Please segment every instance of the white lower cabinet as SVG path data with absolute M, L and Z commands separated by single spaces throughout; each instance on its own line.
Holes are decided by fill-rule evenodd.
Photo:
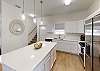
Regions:
M 51 52 L 51 68 L 52 68 L 54 63 L 56 59 L 56 48 L 54 48 Z
M 44 63 L 43 62 L 39 64 L 33 71 L 45 71 L 44 68 Z
M 58 51 L 62 51 L 74 54 L 79 54 L 80 53 L 79 49 L 80 49 L 78 46 L 78 42 L 76 41 L 69 41 L 63 40 L 65 41 L 61 40 L 63 41 L 58 41 L 56 47 L 56 48 Z
M 53 48 L 50 52 L 44 59 L 39 65 L 38 63 L 38 66 L 32 71 L 50 71 L 56 59 L 56 48 Z
M 4 64 L 2 64 L 3 66 L 2 70 L 3 69 L 2 71 L 17 71 L 12 68 Z
M 49 56 L 47 60 L 46 60 L 44 65 L 45 71 L 50 71 L 51 69 L 51 60 Z

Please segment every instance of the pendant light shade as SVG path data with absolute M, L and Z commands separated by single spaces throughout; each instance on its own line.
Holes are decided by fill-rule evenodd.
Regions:
M 67 6 L 71 4 L 72 0 L 65 0 L 64 3 L 65 6 Z
M 34 24 L 35 23 L 37 23 L 37 21 L 35 17 L 33 19 Z
M 43 21 L 41 19 L 40 24 L 43 25 Z
M 21 16 L 22 20 L 23 20 L 27 19 L 26 18 L 24 13 L 23 12 Z
M 36 14 L 35 2 L 35 0 L 34 1 L 34 13 L 33 22 L 36 24 L 37 23 Z

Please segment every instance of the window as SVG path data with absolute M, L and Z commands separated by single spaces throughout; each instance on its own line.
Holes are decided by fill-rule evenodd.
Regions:
M 53 25 L 55 26 L 54 34 L 64 34 L 65 32 L 64 28 L 64 24 L 62 22 L 61 24 L 57 24 Z

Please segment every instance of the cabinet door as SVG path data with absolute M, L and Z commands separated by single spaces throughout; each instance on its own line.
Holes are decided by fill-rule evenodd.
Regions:
M 56 49 L 54 49 L 56 48 L 52 49 L 51 54 L 51 69 L 56 59 Z
M 62 45 L 61 44 L 58 40 L 56 47 L 57 50 L 61 50 Z
M 83 20 L 79 20 L 81 21 L 71 21 L 66 23 L 65 26 L 66 33 L 84 33 L 84 24 Z
M 84 21 L 82 20 L 80 21 L 78 21 L 78 31 L 77 29 L 78 33 L 84 33 Z
M 32 71 L 45 71 L 44 68 L 44 63 L 42 63 L 38 64 L 38 66 Z
M 53 58 L 54 57 L 53 59 L 55 63 L 56 57 L 56 48 L 54 48 L 53 56 L 54 54 Z M 54 63 L 53 62 L 53 64 L 54 64 Z
M 45 71 L 50 71 L 51 69 L 51 61 L 49 56 L 45 62 L 45 63 L 44 67 L 45 65 Z
M 70 21 L 72 22 L 68 22 L 66 23 L 66 27 L 65 30 L 66 28 L 66 33 L 77 33 L 75 32 L 79 29 L 78 28 L 75 21 Z
M 69 50 L 65 50 L 67 51 L 74 54 L 79 54 L 80 50 L 80 48 L 78 46 L 78 42 L 74 41 L 68 41 L 68 43 L 66 45 L 68 49 Z
M 58 41 L 57 48 L 57 50 L 66 52 L 66 49 L 68 51 L 67 45 L 66 41 Z
M 49 32 L 53 32 L 54 26 L 53 24 L 49 23 L 50 24 L 47 24 L 46 28 L 48 29 L 45 31 Z
M 76 42 L 72 41 L 66 41 L 68 40 L 64 41 L 59 41 L 57 45 L 58 45 L 57 48 L 57 50 L 67 52 L 75 54 L 79 54 L 80 50 L 79 52 L 78 42 L 74 41 Z
M 62 41 L 58 41 L 57 44 L 57 50 L 61 51 L 65 51 L 64 44 L 64 42 Z
M 3 65 L 2 71 L 17 71 L 4 64 Z

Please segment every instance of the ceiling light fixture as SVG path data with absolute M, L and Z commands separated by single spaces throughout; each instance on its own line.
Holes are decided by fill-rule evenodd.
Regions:
M 24 14 L 21 15 L 22 20 L 25 20 L 26 18 Z
M 23 0 L 23 4 L 22 13 L 21 17 L 23 21 L 24 20 L 26 19 L 24 12 L 24 0 Z
M 33 22 L 36 24 L 37 23 L 36 14 L 35 4 L 35 0 L 34 1 L 34 14 L 31 14 L 31 15 L 33 18 Z
M 71 4 L 72 0 L 65 0 L 64 3 L 65 6 L 67 6 Z
M 43 21 L 42 22 L 41 20 L 40 25 L 43 25 Z
M 46 27 L 45 26 L 41 26 L 41 30 L 46 30 Z
M 37 23 L 37 22 L 36 18 L 33 18 L 33 22 L 36 23 Z
M 29 16 L 34 18 L 36 16 L 34 14 L 30 13 Z

